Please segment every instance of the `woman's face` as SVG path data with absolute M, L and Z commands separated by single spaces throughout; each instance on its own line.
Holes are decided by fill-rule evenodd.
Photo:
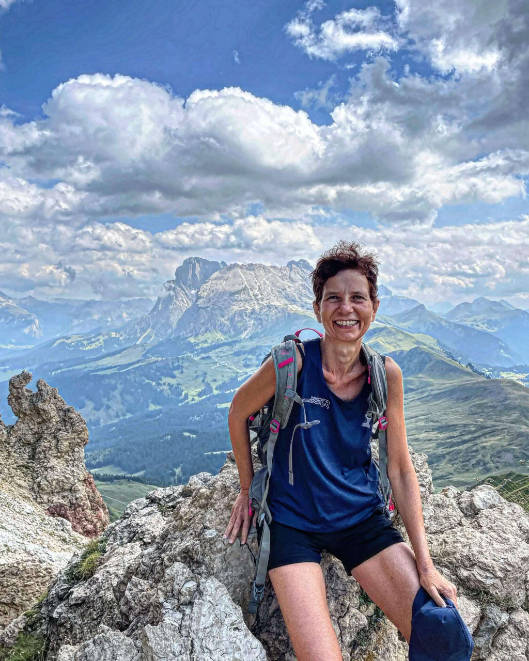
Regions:
M 343 269 L 325 282 L 320 303 L 313 302 L 314 311 L 317 319 L 324 327 L 326 336 L 341 341 L 352 341 L 361 339 L 374 319 L 379 305 L 378 298 L 374 304 L 370 297 L 368 280 L 360 271 L 353 269 Z

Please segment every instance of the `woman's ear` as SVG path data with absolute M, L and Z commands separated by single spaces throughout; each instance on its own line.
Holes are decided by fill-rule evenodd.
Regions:
M 313 307 L 314 313 L 318 322 L 321 323 L 320 308 L 319 304 L 315 301 L 313 301 Z

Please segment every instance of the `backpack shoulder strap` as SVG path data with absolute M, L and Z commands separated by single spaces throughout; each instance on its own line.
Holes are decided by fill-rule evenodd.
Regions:
M 274 365 L 276 377 L 276 387 L 272 417 L 272 422 L 278 425 L 278 430 L 285 427 L 288 422 L 293 405 L 295 401 L 301 404 L 301 399 L 296 391 L 297 385 L 297 362 L 296 341 L 289 339 L 272 348 L 271 354 Z
M 380 490 L 385 506 L 386 514 L 392 519 L 395 514 L 395 506 L 393 502 L 391 487 L 387 470 L 388 464 L 388 458 L 386 428 L 388 423 L 385 416 L 387 403 L 387 379 L 385 363 L 386 356 L 380 354 L 363 343 L 362 348 L 368 369 L 368 381 L 371 385 L 371 390 L 368 401 L 368 414 L 371 420 L 373 439 L 378 438 L 378 444 L 379 456 L 378 465 Z
M 274 449 L 281 428 L 284 428 L 287 424 L 294 402 L 303 403 L 296 391 L 297 385 L 297 354 L 295 348 L 296 342 L 292 339 L 288 339 L 280 344 L 272 348 L 271 354 L 275 369 L 276 379 L 276 388 L 270 430 L 266 448 L 267 466 L 264 490 L 260 506 L 260 525 L 262 525 L 262 534 L 256 564 L 256 571 L 251 591 L 251 596 L 248 608 L 249 613 L 255 613 L 263 595 L 270 550 L 270 525 L 272 517 L 267 501 Z
M 371 393 L 369 399 L 368 414 L 371 416 L 373 425 L 377 422 L 379 418 L 383 416 L 386 409 L 387 401 L 387 379 L 385 365 L 385 357 L 371 348 L 366 344 L 362 344 L 362 349 L 368 370 L 368 381 L 371 385 Z

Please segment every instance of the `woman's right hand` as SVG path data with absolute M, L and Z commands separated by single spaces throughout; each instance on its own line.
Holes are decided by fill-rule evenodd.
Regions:
M 227 527 L 224 533 L 224 538 L 229 538 L 229 544 L 233 543 L 241 530 L 241 545 L 247 542 L 248 533 L 251 523 L 255 526 L 256 513 L 253 514 L 253 520 L 251 521 L 249 510 L 250 503 L 248 490 L 242 490 L 238 495 L 232 509 L 232 513 Z

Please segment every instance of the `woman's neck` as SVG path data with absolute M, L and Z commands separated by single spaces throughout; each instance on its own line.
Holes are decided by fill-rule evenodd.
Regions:
M 356 378 L 366 370 L 361 360 L 361 339 L 356 342 L 339 343 L 333 342 L 324 336 L 321 341 L 322 367 L 326 377 L 331 376 L 333 380 L 340 382 L 345 381 L 349 381 Z

